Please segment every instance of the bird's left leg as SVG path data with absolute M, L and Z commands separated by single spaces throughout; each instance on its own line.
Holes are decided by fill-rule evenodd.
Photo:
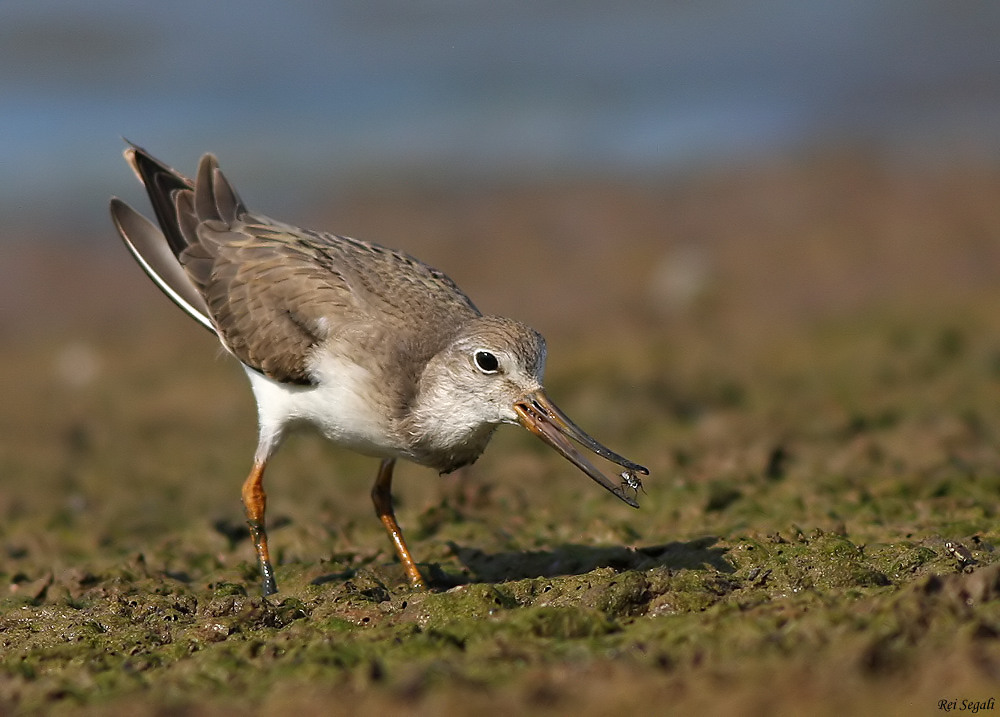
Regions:
M 415 589 L 426 589 L 426 584 L 419 571 L 407 547 L 401 530 L 395 518 L 392 501 L 391 488 L 392 478 L 395 459 L 384 459 L 381 463 L 377 477 L 372 489 L 371 494 L 376 513 L 385 527 L 393 544 L 399 559 L 402 564 L 411 587 Z

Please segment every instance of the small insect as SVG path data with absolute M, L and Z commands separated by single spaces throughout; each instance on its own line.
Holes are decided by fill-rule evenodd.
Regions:
M 626 470 L 619 473 L 622 480 L 620 487 L 620 489 L 624 492 L 626 488 L 631 489 L 636 495 L 640 489 L 645 493 L 641 480 L 634 470 Z
M 968 548 L 960 543 L 950 542 L 945 542 L 945 549 L 964 567 L 970 567 L 978 563 Z

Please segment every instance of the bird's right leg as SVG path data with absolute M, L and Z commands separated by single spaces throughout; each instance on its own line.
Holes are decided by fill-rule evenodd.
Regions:
M 256 552 L 262 580 L 262 592 L 265 597 L 278 592 L 269 553 L 265 519 L 266 501 L 266 494 L 263 488 L 263 476 L 266 463 L 265 459 L 255 459 L 253 466 L 242 488 L 242 497 L 250 533 Z

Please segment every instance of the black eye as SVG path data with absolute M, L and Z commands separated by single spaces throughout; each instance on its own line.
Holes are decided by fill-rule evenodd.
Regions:
M 497 373 L 499 369 L 499 362 L 497 358 L 493 353 L 483 350 L 475 351 L 474 358 L 474 362 L 479 370 L 486 374 L 490 374 Z

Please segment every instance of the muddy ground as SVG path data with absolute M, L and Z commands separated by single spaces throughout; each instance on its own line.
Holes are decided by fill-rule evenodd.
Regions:
M 517 316 L 548 335 L 548 392 L 578 423 L 613 448 L 650 467 L 639 511 L 620 503 L 523 430 L 504 427 L 479 463 L 446 477 L 406 464 L 397 471 L 398 516 L 433 590 L 411 592 L 368 499 L 377 462 L 328 445 L 314 435 L 292 436 L 274 461 L 267 481 L 272 548 L 281 592 L 262 599 L 238 497 L 255 441 L 255 415 L 245 378 L 208 335 L 161 297 L 108 232 L 105 237 L 4 237 L 0 278 L 0 712 L 30 714 L 428 714 L 928 714 L 1000 697 L 1000 166 L 888 163 L 861 153 L 838 152 L 746 167 L 635 181 L 580 180 L 455 188 L 362 188 L 296 220 L 401 247 L 448 272 L 486 312 Z

